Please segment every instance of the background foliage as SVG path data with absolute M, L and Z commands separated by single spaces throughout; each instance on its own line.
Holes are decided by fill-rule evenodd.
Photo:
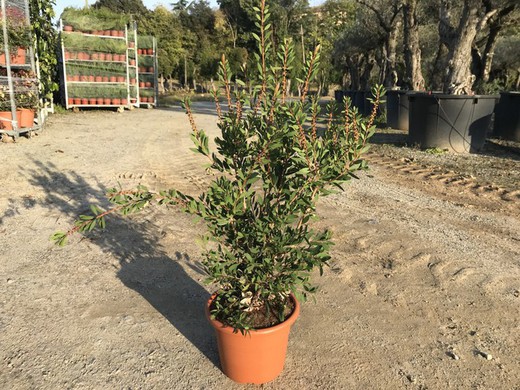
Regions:
M 442 4 L 448 5 L 451 22 L 455 25 L 462 15 L 463 7 L 467 5 L 488 22 L 483 23 L 471 45 L 472 71 L 475 77 L 473 88 L 478 92 L 520 88 L 520 70 L 518 60 L 520 8 L 517 0 L 327 0 L 320 6 L 310 7 L 307 0 L 270 0 L 269 4 L 273 29 L 271 39 L 273 52 L 278 49 L 282 36 L 290 36 L 295 44 L 294 73 L 302 69 L 305 61 L 305 53 L 318 43 L 322 45 L 322 68 L 312 88 L 319 93 L 329 92 L 330 86 L 357 89 L 363 89 L 380 82 L 389 87 L 396 85 L 405 88 L 410 84 L 406 74 L 403 11 L 404 6 L 414 5 L 422 60 L 420 68 L 426 89 L 441 89 L 449 49 L 439 29 L 441 24 L 439 10 Z M 120 14 L 125 14 L 137 22 L 140 34 L 157 36 L 160 75 L 167 88 L 174 86 L 201 91 L 209 90 L 209 81 L 217 77 L 217 64 L 222 53 L 226 54 L 232 71 L 238 77 L 243 77 L 245 69 L 250 68 L 253 61 L 251 54 L 255 48 L 254 34 L 258 32 L 254 22 L 253 0 L 218 0 L 218 9 L 212 9 L 206 0 L 180 0 L 168 7 L 158 6 L 152 10 L 147 9 L 141 0 L 98 0 L 92 7 L 105 7 Z M 298 95 L 297 83 L 294 78 L 288 82 L 291 92 Z M 489 72 L 484 72 L 486 58 L 491 66 Z M 448 33 L 457 35 L 455 30 Z

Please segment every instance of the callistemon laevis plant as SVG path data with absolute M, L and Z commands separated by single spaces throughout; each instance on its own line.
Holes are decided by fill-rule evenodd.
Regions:
M 211 307 L 212 316 L 240 331 L 271 326 L 282 321 L 291 311 L 290 292 L 303 301 L 315 288 L 310 281 L 310 273 L 316 267 L 321 270 L 330 258 L 331 235 L 329 231 L 315 230 L 311 225 L 319 197 L 331 194 L 352 178 L 355 172 L 367 166 L 361 155 L 368 150 L 368 139 L 374 132 L 374 121 L 382 91 L 381 87 L 374 88 L 374 106 L 370 117 L 363 118 L 350 108 L 350 101 L 346 98 L 341 108 L 333 102 L 328 103 L 326 115 L 322 115 L 318 98 L 309 96 L 309 91 L 320 64 L 320 47 L 308 54 L 299 83 L 300 98 L 288 98 L 289 75 L 293 72 L 294 53 L 291 41 L 286 39 L 275 53 L 273 49 L 268 7 L 263 0 L 256 9 L 258 33 L 254 34 L 259 50 L 255 55 L 257 80 L 253 85 L 248 85 L 232 75 L 226 57 L 222 57 L 219 70 L 220 86 L 213 86 L 220 137 L 215 138 L 216 150 L 211 152 L 207 132 L 197 128 L 189 100 L 185 101 L 185 107 L 191 126 L 194 151 L 206 157 L 214 176 L 207 189 L 195 198 L 174 189 L 156 192 L 141 186 L 133 191 L 112 190 L 108 196 L 115 208 L 106 211 L 92 205 L 92 214 L 80 218 L 69 232 L 55 234 L 53 239 L 62 244 L 71 233 L 105 226 L 105 216 L 113 211 L 125 214 L 142 210 L 151 203 L 176 206 L 199 217 L 206 223 L 204 265 L 208 282 L 214 285 L 216 296 Z M 221 106 L 219 90 L 225 95 Z

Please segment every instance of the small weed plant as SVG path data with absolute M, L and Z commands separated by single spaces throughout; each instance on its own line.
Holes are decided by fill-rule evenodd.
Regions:
M 81 215 L 70 231 L 54 233 L 53 239 L 63 245 L 70 234 L 105 227 L 105 217 L 112 213 L 128 214 L 146 209 L 150 204 L 173 205 L 201 218 L 207 224 L 206 241 L 211 241 L 204 254 L 203 265 L 208 276 L 207 281 L 217 286 L 211 312 L 213 317 L 238 331 L 268 327 L 281 322 L 291 311 L 291 292 L 301 301 L 316 290 L 310 279 L 312 269 L 322 270 L 330 258 L 329 251 L 332 244 L 330 231 L 313 229 L 312 225 L 318 199 L 340 189 L 360 170 L 367 167 L 362 155 L 368 150 L 368 141 L 375 130 L 373 125 L 380 99 L 384 91 L 381 87 L 374 88 L 374 109 L 368 118 L 360 117 L 347 98 L 341 108 L 331 101 L 325 115 L 321 115 L 318 99 L 308 97 L 309 87 L 320 66 L 319 46 L 307 56 L 303 76 L 298 79 L 301 93 L 298 99 L 289 99 L 287 88 L 294 58 L 291 40 L 285 40 L 275 52 L 272 46 L 272 32 L 267 4 L 262 0 L 256 9 L 258 34 L 254 34 L 260 48 L 256 54 L 256 82 L 250 86 L 232 76 L 226 58 L 222 57 L 219 70 L 220 86 L 213 86 L 220 136 L 215 139 L 216 151 L 210 150 L 206 132 L 196 127 L 189 101 L 185 101 L 185 107 L 192 131 L 193 151 L 206 157 L 214 176 L 207 189 L 195 198 L 173 189 L 155 192 L 143 187 L 128 191 L 113 189 L 108 196 L 114 207 L 108 210 L 91 205 L 91 215 Z M 227 108 L 220 104 L 219 90 L 223 91 Z M 246 95 L 245 90 L 252 90 L 251 95 Z

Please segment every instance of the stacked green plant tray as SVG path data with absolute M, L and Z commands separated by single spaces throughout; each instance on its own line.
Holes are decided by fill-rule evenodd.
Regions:
M 104 9 L 78 9 L 68 8 L 63 12 L 61 21 L 62 27 L 61 34 L 66 107 L 83 106 L 129 106 L 129 91 L 130 79 L 136 79 L 136 71 L 129 68 L 131 54 L 135 61 L 135 51 L 129 51 L 130 37 L 135 48 L 135 31 L 128 29 L 129 18 Z
M 157 101 L 157 77 L 156 66 L 157 62 L 156 55 L 156 42 L 154 37 L 150 36 L 139 36 L 137 42 L 138 44 L 137 49 L 138 79 L 139 83 L 138 88 L 139 102 L 142 104 L 155 105 Z

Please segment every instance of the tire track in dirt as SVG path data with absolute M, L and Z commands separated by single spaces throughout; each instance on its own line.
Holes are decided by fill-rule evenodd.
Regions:
M 350 254 L 333 264 L 334 272 L 347 283 L 357 285 L 361 292 L 378 296 L 395 306 L 402 305 L 418 287 L 427 291 L 431 289 L 457 289 L 469 284 L 476 293 L 496 295 L 504 299 L 510 299 L 519 286 L 520 274 L 520 262 L 512 260 L 520 257 L 520 246 L 510 240 L 519 232 L 518 222 L 513 218 L 492 214 L 469 208 L 461 207 L 400 186 L 401 183 L 391 183 L 379 179 L 377 170 L 375 179 L 364 178 L 359 182 L 352 183 L 355 191 L 332 196 L 323 201 L 326 206 L 323 214 L 332 226 L 344 226 L 334 229 L 334 238 L 337 244 L 333 251 Z M 388 279 L 393 279 L 393 283 L 388 283 Z M 367 264 L 370 270 L 367 276 Z
M 480 184 L 475 177 L 458 173 L 441 167 L 430 167 L 424 164 L 419 165 L 406 158 L 402 158 L 398 160 L 374 153 L 368 153 L 367 158 L 368 162 L 391 172 L 415 181 L 426 181 L 435 185 L 434 191 L 430 191 L 430 193 L 438 192 L 440 187 L 451 195 L 457 197 L 468 194 L 481 199 L 487 198 L 488 207 L 497 208 L 508 208 L 515 209 L 520 213 L 520 189 L 511 190 L 492 184 Z M 492 201 L 501 203 L 497 205 L 491 205 Z

